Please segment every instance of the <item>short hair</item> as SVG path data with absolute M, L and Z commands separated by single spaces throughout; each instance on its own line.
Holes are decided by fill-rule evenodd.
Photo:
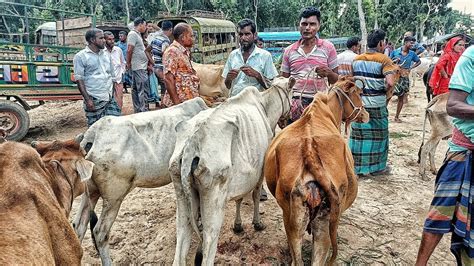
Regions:
M 182 22 L 176 25 L 173 30 L 173 36 L 175 40 L 178 40 L 181 36 L 183 34 L 189 30 L 190 30 L 190 26 L 186 23 Z
M 347 40 L 346 45 L 346 47 L 349 48 L 354 47 L 352 46 L 358 45 L 361 40 L 361 38 L 357 37 L 351 37 Z
M 384 40 L 386 36 L 386 32 L 380 29 L 375 29 L 370 32 L 367 38 L 367 46 L 370 48 L 376 48 L 379 42 Z
M 113 33 L 110 31 L 105 31 L 104 33 L 104 37 L 112 36 L 115 37 Z
M 256 42 L 261 41 L 259 42 L 264 42 L 263 38 L 261 37 L 257 37 L 255 41 Z
M 404 43 L 409 42 L 416 41 L 416 39 L 415 38 L 411 36 L 408 36 L 404 38 Z
M 173 29 L 173 23 L 170 21 L 166 20 L 161 23 L 161 28 L 163 31 L 167 31 L 168 30 Z
M 91 43 L 92 39 L 94 39 L 96 36 L 96 34 L 102 32 L 102 30 L 97 28 L 93 28 L 88 30 L 87 29 L 85 36 L 86 41 L 89 43 Z
M 256 25 L 254 21 L 250 19 L 246 18 L 241 20 L 238 22 L 238 27 L 239 29 L 243 29 L 248 26 L 252 27 L 251 28 L 251 32 L 253 33 L 256 33 Z
M 139 25 L 144 23 L 146 22 L 143 18 L 139 17 L 135 18 L 133 22 L 135 27 L 139 26 Z
M 126 31 L 121 31 L 120 30 L 119 35 L 123 35 L 127 36 L 128 35 Z
M 308 18 L 312 16 L 316 16 L 316 17 L 319 23 L 320 22 L 321 14 L 318 8 L 311 6 L 310 6 L 302 9 L 300 13 L 300 20 L 303 18 Z

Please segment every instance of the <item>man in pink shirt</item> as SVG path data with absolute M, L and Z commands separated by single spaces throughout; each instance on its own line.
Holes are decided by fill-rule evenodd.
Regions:
M 318 91 L 325 91 L 327 88 L 327 83 L 332 84 L 336 82 L 338 78 L 338 70 L 337 53 L 333 44 L 326 40 L 320 39 L 316 36 L 320 28 L 320 21 L 321 15 L 318 9 L 310 6 L 303 9 L 300 15 L 299 29 L 302 37 L 300 40 L 286 48 L 283 57 L 281 68 L 281 75 L 284 77 L 294 77 L 297 81 L 294 87 L 294 94 L 292 102 L 290 123 L 298 119 L 301 115 L 304 109 L 311 103 L 314 96 Z M 315 69 L 316 74 L 309 73 L 313 69 Z M 300 104 L 300 95 L 302 95 Z

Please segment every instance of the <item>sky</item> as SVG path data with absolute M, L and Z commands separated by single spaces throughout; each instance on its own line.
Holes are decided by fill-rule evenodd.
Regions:
M 452 0 L 452 1 L 450 4 L 451 7 L 462 12 L 470 13 L 472 17 L 473 15 L 474 17 L 474 0 Z

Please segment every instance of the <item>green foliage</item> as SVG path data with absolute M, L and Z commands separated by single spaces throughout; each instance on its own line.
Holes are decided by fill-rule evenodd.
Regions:
M 333 0 L 329 1 L 317 0 L 184 0 L 183 10 L 198 9 L 223 12 L 230 21 L 236 22 L 243 18 L 254 18 L 257 11 L 257 24 L 260 31 L 272 27 L 296 27 L 298 23 L 300 10 L 305 6 L 312 5 L 319 7 L 322 13 L 322 23 L 320 32 L 322 37 L 345 36 L 360 36 L 361 32 L 357 9 L 357 0 Z M 470 16 L 466 15 L 447 7 L 449 0 L 409 0 L 379 0 L 379 7 L 375 8 L 375 0 L 363 0 L 363 4 L 368 30 L 373 29 L 376 20 L 380 28 L 386 31 L 390 40 L 394 42 L 398 42 L 405 31 L 414 31 L 418 37 L 424 36 L 429 38 L 437 34 L 443 34 L 455 31 L 462 31 L 470 33 L 473 22 Z M 149 19 L 156 18 L 158 12 L 166 10 L 163 0 L 14 0 L 16 2 L 77 12 L 88 13 L 94 12 L 99 20 L 121 20 L 125 23 L 127 19 L 126 3 L 128 3 L 130 19 L 140 16 Z M 24 32 L 20 18 L 8 18 L 7 22 L 0 23 L 0 31 L 5 33 L 7 26 L 11 32 Z M 30 9 L 31 15 L 52 21 L 60 20 L 59 12 Z M 30 28 L 35 28 L 45 21 L 30 20 Z M 21 16 L 23 10 L 16 10 Z M 6 12 L 16 12 L 11 9 Z M 253 6 L 257 2 L 257 9 Z M 0 1 L 0 8 L 3 6 Z M 430 15 L 428 12 L 431 7 Z

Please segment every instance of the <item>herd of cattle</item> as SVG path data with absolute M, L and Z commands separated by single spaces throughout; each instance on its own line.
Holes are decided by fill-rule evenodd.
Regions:
M 110 231 L 124 199 L 135 187 L 152 188 L 173 183 L 177 200 L 175 265 L 185 265 L 193 233 L 197 235 L 200 242 L 194 263 L 212 265 L 217 251 L 218 237 L 224 220 L 224 210 L 228 201 L 236 201 L 236 212 L 233 230 L 238 233 L 243 230 L 239 207 L 244 197 L 252 192 L 254 206 L 253 225 L 255 230 L 266 229 L 260 218 L 259 205 L 260 191 L 263 178 L 283 211 L 284 224 L 293 264 L 302 265 L 301 245 L 305 231 L 313 235 L 312 263 L 317 264 L 334 263 L 337 255 L 337 229 L 342 212 L 351 206 L 357 195 L 357 177 L 354 172 L 352 156 L 341 133 L 341 121 L 367 122 L 369 118 L 362 104 L 361 91 L 352 78 L 342 78 L 325 93 L 319 93 L 300 119 L 275 135 L 275 129 L 280 119 L 286 119 L 289 113 L 294 79 L 277 78 L 264 93 L 251 86 L 214 108 L 209 108 L 202 98 L 197 98 L 167 109 L 118 117 L 104 117 L 74 140 L 32 143 L 32 147 L 16 142 L 0 142 L 0 259 L 0 264 L 80 264 L 82 256 L 81 244 L 90 221 L 93 239 L 103 265 L 112 265 L 108 241 Z M 83 197 L 72 227 L 68 222 L 73 200 L 79 195 Z M 432 148 L 437 142 L 431 139 L 421 149 L 421 158 L 433 155 Z M 446 97 L 435 97 L 436 103 L 429 106 L 427 114 L 436 114 Z M 94 210 L 99 198 L 103 200 L 102 212 L 97 220 Z M 435 123 L 434 115 L 427 115 L 431 123 Z

